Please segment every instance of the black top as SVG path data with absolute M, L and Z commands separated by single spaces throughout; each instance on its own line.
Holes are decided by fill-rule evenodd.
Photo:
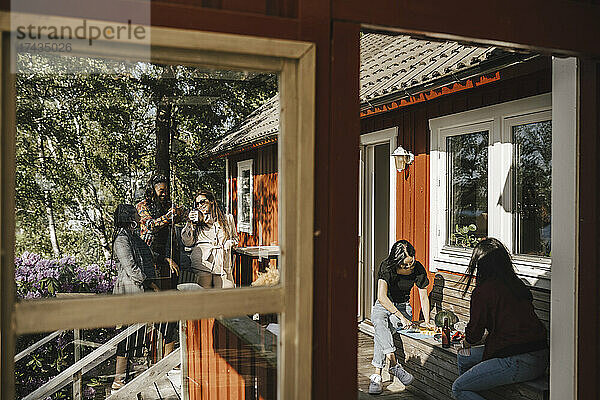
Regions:
M 381 263 L 378 278 L 386 281 L 388 286 L 387 295 L 390 300 L 395 303 L 403 303 L 409 301 L 410 292 L 414 284 L 415 286 L 422 289 L 427 287 L 429 283 L 426 270 L 419 261 L 415 261 L 415 264 L 412 273 L 408 275 L 400 275 L 394 269 L 389 271 L 385 260 Z

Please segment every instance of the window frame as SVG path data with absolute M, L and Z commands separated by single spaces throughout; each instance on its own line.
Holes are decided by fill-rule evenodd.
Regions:
M 253 205 L 254 207 L 253 190 L 253 159 L 250 159 L 237 162 L 237 209 L 238 231 L 247 233 L 251 235 L 253 234 Z M 241 183 L 242 174 L 245 170 L 249 170 L 250 176 L 250 211 L 249 222 L 244 222 L 241 217 L 242 213 L 242 194 L 243 189 Z
M 512 234 L 512 240 L 506 244 L 515 260 L 522 263 L 532 263 L 549 264 L 550 257 L 520 254 L 516 253 L 517 242 L 516 219 L 516 214 L 514 214 L 514 183 L 514 173 L 510 173 L 508 177 L 509 185 L 507 185 L 509 190 L 507 202 L 503 205 L 509 208 L 510 212 L 505 212 L 503 223 L 510 227 L 509 229 Z M 510 144 L 510 154 L 505 155 L 512 157 L 513 163 L 515 154 L 513 140 L 512 128 L 521 125 L 552 120 L 552 114 L 550 110 L 542 110 L 522 115 L 508 116 L 503 119 L 503 142 Z
M 514 255 L 514 229 L 513 198 L 511 166 L 513 162 L 512 126 L 544 120 L 551 120 L 551 94 L 548 93 L 435 118 L 429 120 L 431 150 L 430 161 L 430 188 L 431 192 L 430 213 L 431 222 L 430 237 L 430 271 L 444 270 L 460 273 L 466 272 L 472 250 L 447 245 L 448 211 L 448 159 L 446 150 L 446 137 L 484 131 L 489 131 L 488 154 L 488 235 L 500 239 L 513 255 L 514 264 L 518 274 L 534 285 L 550 288 L 551 258 L 526 255 Z
M 2 329 L 2 397 L 14 398 L 14 361 L 16 336 L 30 333 L 47 332 L 59 329 L 92 328 L 151 321 L 195 320 L 204 318 L 229 317 L 259 313 L 279 313 L 280 319 L 278 385 L 280 398 L 310 399 L 312 361 L 312 327 L 313 275 L 313 219 L 299 217 L 314 214 L 314 141 L 316 48 L 313 43 L 159 27 L 146 27 L 151 31 L 152 62 L 182 63 L 232 69 L 278 72 L 281 101 L 281 133 L 279 143 L 279 201 L 281 205 L 279 215 L 281 281 L 277 287 L 241 288 L 233 290 L 149 293 L 123 296 L 96 296 L 16 302 L 14 285 L 15 195 L 15 75 L 11 72 L 10 31 L 10 12 L 0 12 L 2 71 L 1 87 L 2 99 L 0 150 L 0 213 L 3 221 L 0 237 Z M 95 53 L 85 52 L 90 56 L 108 55 L 132 59 L 130 49 L 117 55 L 114 51 L 117 42 L 99 43 Z M 40 15 L 30 16 L 45 25 L 77 24 L 81 19 Z

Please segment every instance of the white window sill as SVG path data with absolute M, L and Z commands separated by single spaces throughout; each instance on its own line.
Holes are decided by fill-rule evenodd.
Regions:
M 513 263 L 518 276 L 527 281 L 529 285 L 537 288 L 550 290 L 551 268 L 550 259 L 538 257 L 513 256 Z M 433 272 L 440 270 L 463 274 L 467 272 L 468 265 L 470 260 L 472 251 L 451 247 L 444 247 L 441 252 L 434 256 L 430 264 L 430 271 Z
M 251 235 L 252 235 L 252 230 L 250 226 L 246 224 L 239 224 L 238 227 L 238 231 L 241 232 L 247 233 Z

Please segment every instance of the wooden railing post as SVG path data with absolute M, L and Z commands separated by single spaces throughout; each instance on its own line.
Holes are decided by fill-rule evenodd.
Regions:
M 73 400 L 81 400 L 82 396 L 82 371 L 80 370 L 73 375 L 73 385 L 72 390 L 73 396 Z M 73 339 L 74 347 L 74 362 L 76 363 L 80 360 L 81 354 L 81 350 L 80 329 L 74 329 L 74 341 Z

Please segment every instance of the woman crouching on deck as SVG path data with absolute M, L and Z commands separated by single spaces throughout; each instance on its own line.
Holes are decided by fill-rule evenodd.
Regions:
M 549 352 L 547 341 L 546 329 L 534 312 L 531 292 L 515 274 L 509 253 L 501 242 L 493 238 L 488 238 L 481 241 L 474 249 L 468 269 L 469 274 L 463 296 L 467 293 L 474 275 L 476 280 L 470 303 L 470 320 L 466 328 L 466 337 L 462 345 L 469 350 L 461 350 L 458 355 L 459 376 L 454 383 L 452 388 L 453 396 L 459 400 L 485 400 L 477 392 L 503 385 L 535 379 L 544 374 L 549 362 Z M 482 339 L 486 328 L 488 332 L 484 347 L 470 347 Z
M 407 240 L 400 240 L 393 245 L 387 258 L 381 263 L 378 276 L 378 283 L 377 300 L 373 306 L 371 318 L 374 326 L 374 353 L 372 363 L 376 370 L 370 377 L 369 394 L 379 394 L 383 392 L 381 373 L 387 360 L 389 360 L 389 371 L 392 376 L 396 376 L 405 386 L 413 382 L 413 376 L 402 368 L 395 356 L 395 347 L 392 334 L 399 328 L 411 325 L 412 309 L 409 303 L 410 292 L 414 284 L 417 286 L 426 324 L 431 327 L 429 323 L 430 309 L 427 288 L 429 281 L 426 270 L 420 262 L 415 260 L 415 249 Z

